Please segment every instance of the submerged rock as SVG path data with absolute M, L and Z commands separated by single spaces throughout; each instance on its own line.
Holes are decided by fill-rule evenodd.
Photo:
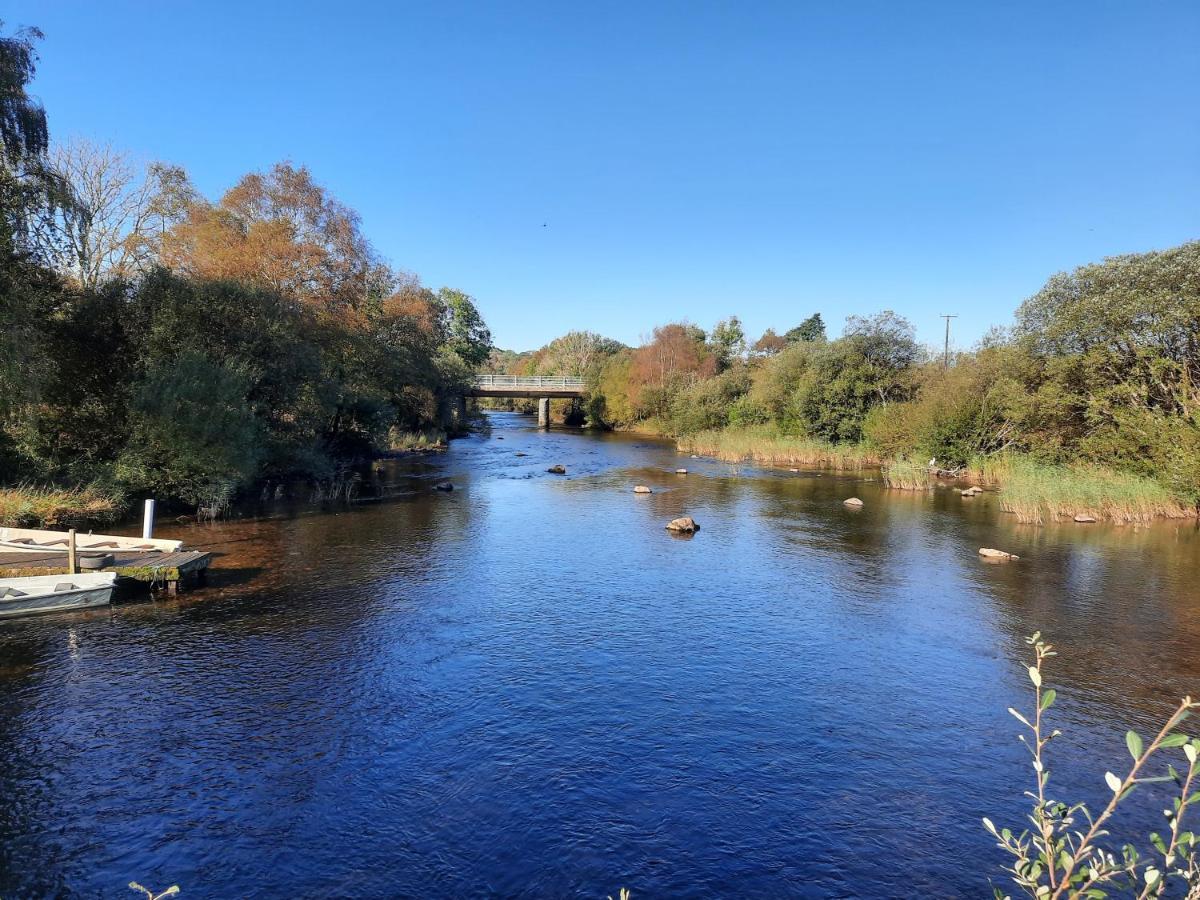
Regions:
M 639 494 L 649 494 L 653 492 L 648 486 L 642 485 L 638 485 L 633 488 L 633 492 Z
M 1003 560 L 1017 560 L 1021 558 L 1015 554 L 991 548 L 980 548 L 978 552 L 980 556 L 990 559 Z
M 564 466 L 560 465 L 556 465 L 549 467 L 546 471 L 551 474 L 561 475 L 565 475 L 567 470 Z
M 855 508 L 861 508 L 865 505 L 862 500 L 856 497 L 852 497 L 843 501 L 843 504 L 848 507 Z
M 685 516 L 674 519 L 666 525 L 666 529 L 673 532 L 690 534 L 696 532 L 700 529 L 699 525 L 690 517 Z
M 516 452 L 515 455 L 517 457 L 523 457 L 527 456 L 527 454 L 523 452 Z
M 453 484 L 449 482 L 442 482 L 435 485 L 435 490 L 445 492 L 452 492 L 454 488 Z
M 1076 515 L 1072 518 L 1074 522 L 1084 524 L 1096 523 L 1097 519 L 1093 516 L 1081 513 Z

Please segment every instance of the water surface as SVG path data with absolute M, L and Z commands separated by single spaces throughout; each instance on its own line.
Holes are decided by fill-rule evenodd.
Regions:
M 1027 704 L 1021 637 L 1039 627 L 1063 650 L 1049 677 L 1059 689 L 1059 723 L 1066 733 L 1053 779 L 1062 791 L 1099 799 L 1104 769 L 1121 764 L 1125 727 L 1148 730 L 1184 692 L 1200 693 L 1200 540 L 1192 523 L 1140 528 L 1017 525 L 989 495 L 965 502 L 955 491 L 887 492 L 873 477 L 768 470 L 679 457 L 670 444 L 638 437 L 535 430 L 529 418 L 493 413 L 491 431 L 454 443 L 448 454 L 385 462 L 385 498 L 324 511 L 279 509 L 267 517 L 161 530 L 221 554 L 209 588 L 171 600 L 131 602 L 105 610 L 0 623 L 0 897 L 127 897 L 130 879 L 200 897 L 605 896 L 626 885 L 638 896 L 983 897 L 1002 860 L 977 822 L 983 814 L 1017 826 L 1028 773 L 1006 706 Z M 670 537 L 664 523 L 686 513 L 703 527 L 691 540 Z M 980 545 L 1018 552 L 1020 562 L 995 566 L 976 557 Z M 860 512 L 841 506 L 853 494 L 866 501 Z M 569 467 L 566 478 L 544 472 L 554 462 Z M 431 490 L 448 478 L 453 494 Z

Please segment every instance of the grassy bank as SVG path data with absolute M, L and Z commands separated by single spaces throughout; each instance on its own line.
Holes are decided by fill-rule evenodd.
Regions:
M 388 438 L 388 449 L 392 452 L 411 452 L 435 450 L 445 450 L 447 446 L 447 434 L 443 429 L 430 428 L 421 430 L 409 431 L 392 430 Z
M 24 486 L 0 489 L 0 526 L 25 527 L 76 527 L 105 524 L 116 520 L 125 509 L 124 498 L 113 493 L 90 487 L 86 488 L 64 489 Z
M 1027 457 L 1004 455 L 975 461 L 970 468 L 979 480 L 1000 486 L 1000 506 L 1025 523 L 1068 520 L 1078 515 L 1120 523 L 1145 523 L 1157 518 L 1193 518 L 1197 512 L 1195 506 L 1172 495 L 1168 489 L 1150 479 L 1093 466 L 1057 466 L 1040 463 Z
M 1196 517 L 1196 506 L 1175 496 L 1155 480 L 1093 466 L 1059 466 L 1044 464 L 1025 456 L 1001 455 L 975 460 L 970 467 L 971 478 L 998 488 L 1001 508 L 1015 515 L 1020 522 L 1038 524 L 1072 519 L 1078 515 L 1116 523 L 1145 523 L 1155 519 Z M 816 439 L 782 434 L 768 425 L 750 428 L 707 431 L 676 439 L 679 450 L 734 462 L 748 461 L 766 465 L 854 470 L 880 465 L 885 484 L 894 489 L 927 490 L 935 480 L 924 464 L 906 457 L 886 460 L 861 445 L 836 445 Z
M 880 464 L 878 457 L 856 445 L 835 445 L 825 441 L 801 436 L 783 434 L 768 425 L 750 428 L 707 431 L 678 439 L 677 443 L 681 451 L 709 456 L 732 462 L 747 461 L 776 466 L 799 466 L 848 470 L 856 470 Z

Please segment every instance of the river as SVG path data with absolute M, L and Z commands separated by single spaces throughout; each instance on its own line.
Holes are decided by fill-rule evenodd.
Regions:
M 1139 528 L 1071 525 L 1023 526 L 999 511 L 995 494 L 965 501 L 955 490 L 917 494 L 884 490 L 877 477 L 774 470 L 680 457 L 671 444 L 641 437 L 536 430 L 528 417 L 492 412 L 490 430 L 453 443 L 448 453 L 383 462 L 385 498 L 328 509 L 280 508 L 260 516 L 159 531 L 221 554 L 207 588 L 173 599 L 122 603 L 106 610 L 0 622 L 0 897 L 133 897 L 126 884 L 181 885 L 184 897 L 614 897 L 623 885 L 639 897 L 987 897 L 1003 859 L 979 824 L 981 815 L 1018 827 L 1030 772 L 1006 706 L 1029 706 L 1022 637 L 1039 627 L 1062 651 L 1046 675 L 1059 692 L 1055 723 L 1066 732 L 1050 764 L 1060 795 L 1104 799 L 1103 770 L 1123 765 L 1125 728 L 1151 729 L 1185 692 L 1200 692 L 1200 538 L 1193 522 Z M 664 523 L 686 513 L 702 526 L 691 539 L 670 536 Z M 976 555 L 984 545 L 1019 553 L 1020 561 L 990 565 Z M 841 505 L 852 494 L 866 501 L 858 512 Z

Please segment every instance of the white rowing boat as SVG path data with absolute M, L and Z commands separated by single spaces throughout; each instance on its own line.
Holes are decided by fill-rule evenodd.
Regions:
M 50 575 L 0 579 L 0 618 L 46 613 L 95 607 L 110 603 L 117 576 L 113 571 L 70 575 Z
M 179 551 L 183 545 L 181 541 L 95 534 L 76 534 L 76 548 L 78 552 L 108 552 L 121 551 L 170 553 Z M 66 553 L 68 549 L 68 536 L 67 532 L 33 529 L 11 528 L 0 528 L 0 552 L 11 552 L 15 551 L 36 553 L 59 552 Z

